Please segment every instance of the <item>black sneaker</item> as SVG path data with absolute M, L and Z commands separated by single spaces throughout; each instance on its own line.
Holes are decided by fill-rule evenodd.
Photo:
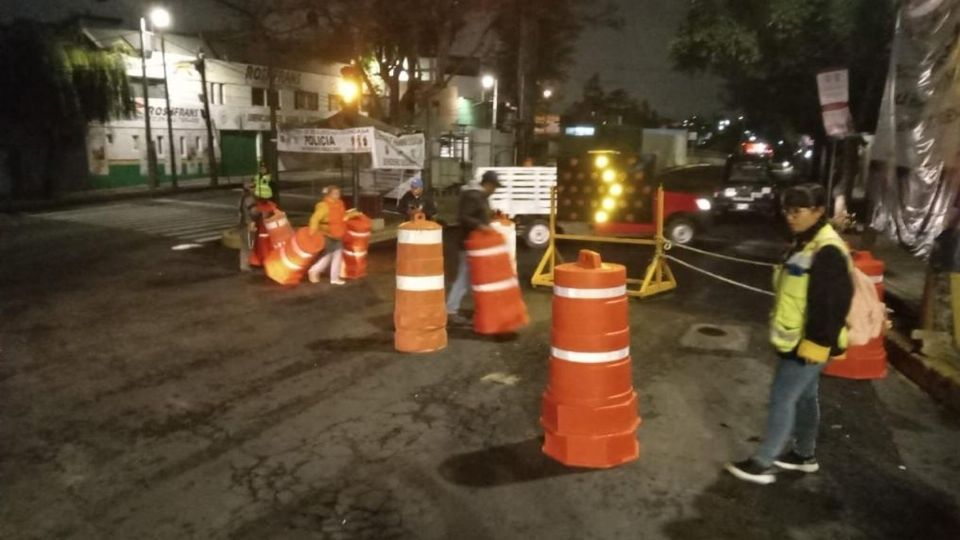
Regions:
M 775 482 L 777 469 L 772 466 L 764 466 L 758 463 L 751 458 L 746 460 L 734 463 L 727 463 L 724 468 L 736 477 L 742 480 L 759 484 L 769 484 Z
M 807 473 L 813 473 L 819 471 L 819 464 L 814 456 L 806 457 L 801 456 L 794 451 L 790 452 L 779 457 L 774 463 L 782 469 Z
M 447 317 L 448 319 L 448 324 L 459 326 L 472 326 L 472 319 L 459 314 L 460 313 L 450 314 L 448 313 Z

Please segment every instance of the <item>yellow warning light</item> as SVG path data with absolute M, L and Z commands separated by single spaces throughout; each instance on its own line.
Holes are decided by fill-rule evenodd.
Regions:
M 616 178 L 616 172 L 612 169 L 607 169 L 603 171 L 601 176 L 602 180 L 606 183 L 612 183 Z
M 601 155 L 596 156 L 595 161 L 594 159 L 594 164 L 596 168 L 601 169 L 606 168 L 610 163 L 609 157 L 606 155 L 601 154 Z
M 614 196 L 618 197 L 622 195 L 623 193 L 623 185 L 621 184 L 612 184 L 614 185 L 610 186 L 609 193 Z
M 605 223 L 608 221 L 609 217 L 606 211 L 600 210 L 595 213 L 594 218 L 596 223 Z
M 601 204 L 603 209 L 606 210 L 613 210 L 616 206 L 616 202 L 611 198 L 604 198 Z

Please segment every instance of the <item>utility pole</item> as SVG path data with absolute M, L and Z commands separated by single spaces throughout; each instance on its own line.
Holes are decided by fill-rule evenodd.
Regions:
M 148 185 L 151 192 L 157 188 L 156 165 L 156 155 L 153 148 L 150 113 L 149 98 L 149 85 L 147 76 L 146 61 L 146 45 L 145 41 L 146 25 L 146 21 L 144 17 L 140 17 L 140 40 L 141 44 L 140 51 L 141 55 L 142 83 L 144 105 L 145 139 L 147 158 L 147 163 Z
M 210 112 L 208 88 L 206 77 L 206 65 L 204 52 L 200 52 L 196 64 L 201 77 L 202 91 L 202 96 L 207 137 L 207 150 L 210 178 L 212 187 L 218 186 L 218 176 L 212 127 L 212 120 Z
M 175 190 L 178 186 L 178 181 L 174 135 L 172 124 L 172 119 L 171 98 L 169 91 L 167 72 L 167 66 L 165 52 L 165 35 L 160 31 L 161 43 L 161 49 L 163 68 L 163 77 L 166 102 L 165 111 L 168 130 L 170 157 L 170 171 L 172 186 Z
M 278 142 L 277 117 L 277 108 L 279 105 L 279 92 L 276 87 L 275 81 L 276 75 L 274 56 L 268 44 L 268 84 L 267 101 L 269 106 L 270 116 L 270 131 L 269 140 L 267 146 L 269 150 L 268 169 L 271 174 L 273 199 L 274 202 L 279 202 L 279 170 L 277 143 Z M 263 30 L 264 42 L 268 43 L 268 38 Z

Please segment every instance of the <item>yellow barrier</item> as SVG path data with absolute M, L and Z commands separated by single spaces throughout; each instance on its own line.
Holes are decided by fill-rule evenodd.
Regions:
M 563 240 L 604 243 L 643 245 L 654 246 L 654 256 L 647 268 L 643 279 L 627 279 L 627 295 L 643 298 L 675 289 L 678 285 L 664 255 L 666 242 L 663 236 L 663 225 L 664 202 L 662 185 L 657 189 L 656 234 L 653 239 L 587 235 L 576 235 L 556 234 L 556 187 L 551 192 L 551 203 L 549 219 L 550 235 L 549 244 L 531 279 L 531 286 L 553 287 L 554 281 L 554 271 L 558 258 L 562 264 L 562 258 L 556 249 L 556 240 Z

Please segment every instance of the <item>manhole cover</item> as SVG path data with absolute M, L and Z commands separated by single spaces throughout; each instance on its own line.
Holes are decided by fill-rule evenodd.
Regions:
M 727 332 L 720 328 L 713 326 L 708 326 L 704 325 L 697 329 L 697 332 L 703 335 L 714 337 L 719 337 L 726 336 Z

